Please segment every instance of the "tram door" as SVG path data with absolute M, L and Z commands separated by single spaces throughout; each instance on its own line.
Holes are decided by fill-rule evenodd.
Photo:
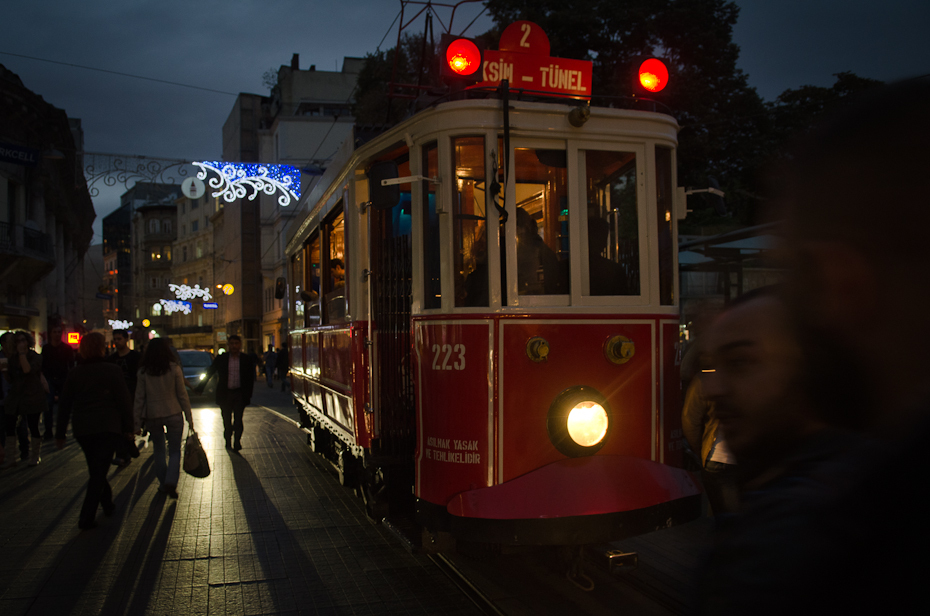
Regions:
M 416 446 L 414 392 L 412 380 L 410 328 L 412 275 L 411 212 L 410 184 L 401 185 L 400 201 L 391 209 L 370 209 L 371 302 L 372 306 L 371 323 L 375 355 L 377 416 L 379 424 L 379 437 L 372 452 L 387 462 L 385 467 L 393 472 L 409 473 L 411 485 L 413 474 L 413 459 Z M 409 175 L 409 164 L 403 159 L 398 161 L 399 175 Z

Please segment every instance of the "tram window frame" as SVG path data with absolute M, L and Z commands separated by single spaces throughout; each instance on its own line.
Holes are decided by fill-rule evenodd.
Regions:
M 578 240 L 581 248 L 577 253 L 573 273 L 578 273 L 578 284 L 572 287 L 572 305 L 618 307 L 643 305 L 648 303 L 652 286 L 650 276 L 653 260 L 649 231 L 649 217 L 651 213 L 648 209 L 649 189 L 646 182 L 648 164 L 647 155 L 647 142 L 604 142 L 580 140 L 570 143 L 571 157 L 576 163 L 576 185 L 572 195 L 582 207 L 577 208 L 578 216 Z M 590 295 L 589 248 L 587 194 L 587 151 L 610 152 L 634 155 L 636 186 L 637 237 L 639 260 L 639 293 L 624 295 Z
M 506 187 L 506 199 L 508 218 L 506 225 L 506 271 L 514 273 L 507 275 L 505 281 L 509 307 L 519 308 L 548 307 L 566 307 L 572 305 L 573 299 L 576 273 L 574 272 L 578 242 L 577 233 L 577 198 L 573 199 L 574 193 L 572 178 L 577 177 L 577 157 L 573 156 L 571 144 L 565 140 L 533 139 L 514 139 L 511 143 L 511 149 Z M 564 196 L 566 201 L 568 232 L 568 257 L 565 269 L 567 276 L 565 283 L 566 293 L 552 294 L 520 294 L 519 271 L 517 240 L 518 235 L 517 194 L 517 150 L 528 149 L 539 151 L 564 151 L 566 163 Z M 555 228 L 556 224 L 550 221 L 548 226 Z
M 442 309 L 442 296 L 443 268 L 441 230 L 443 223 L 440 202 L 442 195 L 438 185 L 425 180 L 420 180 L 421 199 L 419 208 L 421 219 L 422 281 L 422 311 L 437 311 Z M 419 149 L 419 174 L 429 178 L 439 176 L 440 151 L 438 140 L 432 140 L 422 144 Z M 430 193 L 434 195 L 432 207 L 429 202 Z M 435 152 L 435 162 L 430 160 L 431 152 Z
M 344 206 L 341 200 L 332 209 L 321 225 L 320 235 L 323 241 L 321 247 L 321 290 L 320 295 L 322 302 L 322 325 L 342 324 L 349 321 L 349 305 L 348 274 L 350 265 L 346 248 L 346 232 L 345 227 L 346 219 Z M 341 280 L 333 278 L 332 264 L 335 259 L 341 260 L 343 267 L 343 272 Z M 341 247 L 334 246 L 333 237 L 340 226 L 342 237 Z M 341 248 L 341 256 L 336 256 L 336 251 Z

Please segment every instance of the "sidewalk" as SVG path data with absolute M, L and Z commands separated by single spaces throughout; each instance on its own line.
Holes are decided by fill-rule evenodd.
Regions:
M 246 409 L 242 456 L 225 451 L 220 413 L 213 405 L 195 409 L 194 418 L 214 471 L 207 479 L 196 479 L 182 473 L 177 501 L 158 493 L 149 447 L 126 469 L 113 468 L 110 477 L 117 507 L 112 519 L 98 513 L 98 529 L 81 532 L 76 526 L 85 488 L 88 474 L 81 449 L 72 438 L 62 452 L 45 446 L 42 464 L 33 469 L 22 463 L 0 474 L 0 615 L 22 614 L 475 614 L 475 608 L 427 558 L 408 554 L 387 531 L 366 521 L 361 502 L 328 472 L 307 447 L 305 434 L 277 413 L 297 419 L 288 395 L 257 382 L 252 407 Z

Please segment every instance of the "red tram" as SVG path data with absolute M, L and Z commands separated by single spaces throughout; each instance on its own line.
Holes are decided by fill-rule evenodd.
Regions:
M 428 532 L 450 532 L 456 538 L 506 544 L 578 544 L 615 539 L 693 519 L 700 513 L 700 489 L 682 465 L 678 369 L 677 220 L 685 212 L 676 185 L 677 122 L 667 114 L 593 107 L 581 127 L 569 120 L 575 105 L 507 100 L 449 101 L 421 112 L 356 148 L 350 139 L 300 206 L 307 211 L 288 239 L 291 310 L 297 322 L 290 335 L 293 393 L 311 446 L 338 469 L 341 481 L 358 489 L 374 519 L 409 510 Z

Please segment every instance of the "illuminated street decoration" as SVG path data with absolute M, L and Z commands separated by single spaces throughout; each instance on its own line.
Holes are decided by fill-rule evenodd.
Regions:
M 224 285 L 223 284 L 222 289 L 223 293 L 228 296 L 233 294 L 235 289 L 233 285 L 228 283 Z
M 158 302 L 164 307 L 165 312 L 170 315 L 175 312 L 180 312 L 186 315 L 191 313 L 192 306 L 190 302 L 174 300 L 168 300 L 162 299 Z
M 149 326 L 151 323 L 149 319 L 145 319 L 142 321 L 142 325 L 145 327 L 149 327 Z
M 129 329 L 133 327 L 133 322 L 122 320 L 111 320 L 107 320 L 112 330 L 122 330 Z
M 238 199 L 247 198 L 253 201 L 261 191 L 270 196 L 279 191 L 283 194 L 277 198 L 280 206 L 287 206 L 298 201 L 300 196 L 300 172 L 298 168 L 288 165 L 249 163 L 237 163 L 216 161 L 192 162 L 198 168 L 197 179 L 206 180 L 211 170 L 219 177 L 210 177 L 208 185 L 217 191 L 212 193 L 213 198 L 221 196 L 227 202 L 232 202 Z
M 208 289 L 202 288 L 198 285 L 194 285 L 194 288 L 187 285 L 168 284 L 170 290 L 175 293 L 177 300 L 187 300 L 195 298 L 201 298 L 205 301 L 209 301 L 213 297 Z

